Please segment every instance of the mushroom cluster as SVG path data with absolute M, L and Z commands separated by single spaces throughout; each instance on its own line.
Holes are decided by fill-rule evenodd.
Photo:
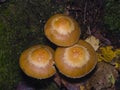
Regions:
M 23 52 L 20 57 L 19 63 L 21 68 L 25 74 L 31 77 L 39 79 L 43 79 L 48 78 L 52 76 L 56 73 L 56 69 L 54 68 L 57 68 L 59 72 L 67 77 L 72 78 L 78 78 L 82 77 L 86 75 L 93 70 L 97 62 L 96 52 L 92 46 L 84 40 L 81 40 L 80 38 L 81 30 L 79 25 L 76 21 L 76 20 L 69 16 L 62 14 L 57 14 L 48 19 L 48 20 L 45 25 L 44 30 L 45 36 L 54 44 L 58 46 L 56 50 L 54 50 L 50 47 L 46 45 L 36 45 L 31 47 L 24 51 Z

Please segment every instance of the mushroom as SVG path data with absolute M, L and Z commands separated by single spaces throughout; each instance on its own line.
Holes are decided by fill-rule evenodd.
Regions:
M 48 78 L 54 75 L 56 71 L 54 66 L 52 65 L 54 65 L 54 61 L 52 60 L 54 60 L 53 55 L 54 57 L 54 50 L 50 47 L 46 45 L 36 45 L 34 46 L 33 46 L 24 51 L 23 52 L 20 57 L 19 64 L 20 64 L 20 68 L 22 69 L 25 74 L 31 77 L 38 79 L 43 79 Z
M 80 32 L 80 28 L 78 24 L 72 17 L 62 14 L 55 14 L 57 15 L 53 15 L 50 19 L 49 18 L 45 25 L 44 30 L 46 36 L 50 41 L 59 46 L 70 46 L 76 43 L 77 42 L 78 42 L 80 36 L 81 30 Z
M 72 78 L 78 78 L 82 77 L 86 75 L 93 70 L 97 62 L 97 56 L 95 51 L 91 45 L 85 41 L 83 40 L 79 40 L 78 43 L 72 46 L 68 47 L 58 47 L 55 52 L 55 62 L 56 66 L 61 73 L 66 76 Z

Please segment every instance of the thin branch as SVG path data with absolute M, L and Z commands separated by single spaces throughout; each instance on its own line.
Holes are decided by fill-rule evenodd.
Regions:
M 87 5 L 87 1 L 85 2 L 84 13 L 84 17 L 83 15 L 84 19 L 83 22 L 85 25 L 86 19 L 86 15 Z

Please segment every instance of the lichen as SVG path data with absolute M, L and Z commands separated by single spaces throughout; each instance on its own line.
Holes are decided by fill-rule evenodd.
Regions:
M 113 49 L 113 47 L 111 46 L 108 46 L 104 47 L 100 47 L 99 52 L 97 52 L 98 58 L 98 60 L 99 62 L 104 61 L 111 64 L 115 66 L 115 68 L 120 69 L 120 49 Z
M 117 56 L 116 56 L 114 64 L 115 68 L 119 70 L 120 72 L 120 49 L 116 49 L 115 52 Z
M 114 57 L 115 59 L 116 55 L 115 51 L 113 51 L 113 47 L 111 46 L 108 46 L 104 47 L 100 47 L 98 54 L 98 61 L 100 61 L 111 62 L 113 59 Z
M 114 75 L 112 74 L 113 73 L 109 74 L 108 78 L 108 82 L 112 84 L 113 85 L 114 85 L 116 80 L 115 79 Z
M 116 49 L 115 51 L 116 55 L 120 55 L 120 49 Z

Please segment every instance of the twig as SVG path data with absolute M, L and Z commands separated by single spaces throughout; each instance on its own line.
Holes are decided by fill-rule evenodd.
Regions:
M 91 35 L 91 33 L 90 26 L 87 26 L 87 30 L 89 35 Z
M 85 25 L 86 19 L 86 15 L 87 5 L 87 1 L 86 1 L 84 9 L 84 18 L 83 22 Z

